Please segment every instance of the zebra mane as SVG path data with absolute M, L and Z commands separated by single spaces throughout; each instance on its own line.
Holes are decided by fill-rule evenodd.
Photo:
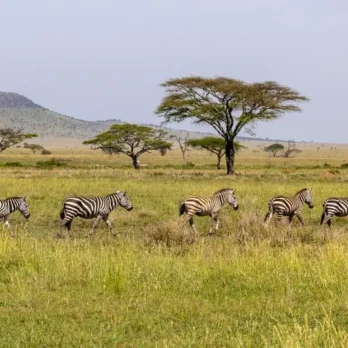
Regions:
M 233 189 L 229 188 L 224 188 L 222 189 L 221 189 L 217 191 L 213 194 L 214 196 L 220 194 L 222 194 L 229 191 L 233 191 Z
M 308 188 L 304 188 L 302 189 L 297 192 L 296 192 L 295 196 L 300 194 L 300 193 L 304 192 L 308 190 Z

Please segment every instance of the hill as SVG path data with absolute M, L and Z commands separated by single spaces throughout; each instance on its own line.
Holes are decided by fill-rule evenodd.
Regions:
M 88 138 L 108 129 L 110 125 L 121 122 L 120 120 L 92 121 L 94 122 L 77 119 L 57 113 L 35 103 L 29 99 L 21 95 L 14 93 L 0 92 L 0 128 L 18 128 L 22 129 L 26 132 L 38 134 L 41 137 L 53 137 L 76 138 Z
M 107 130 L 113 124 L 125 122 L 115 119 L 100 121 L 87 121 L 60 114 L 50 110 L 17 93 L 0 92 L 0 128 L 17 128 L 21 129 L 25 132 L 38 134 L 42 138 L 64 138 L 85 139 L 93 137 L 99 133 Z M 186 136 L 186 131 L 170 128 L 166 128 L 169 133 L 178 136 Z M 190 132 L 190 138 L 196 138 L 213 135 L 212 133 Z M 254 140 L 264 141 L 264 139 L 243 137 L 238 137 L 238 139 L 243 141 Z M 158 126 L 150 124 L 143 124 L 147 126 L 158 128 Z

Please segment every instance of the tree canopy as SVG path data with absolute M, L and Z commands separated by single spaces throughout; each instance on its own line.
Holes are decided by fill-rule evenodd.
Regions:
M 302 111 L 297 104 L 309 99 L 290 88 L 271 81 L 248 83 L 235 79 L 222 77 L 208 78 L 196 76 L 180 78 L 170 79 L 160 85 L 166 88 L 166 95 L 155 112 L 167 122 L 180 122 L 189 120 L 197 124 L 209 124 L 225 141 L 227 174 L 234 174 L 234 159 L 235 149 L 233 145 L 233 139 L 243 130 L 253 134 L 254 126 L 260 121 L 271 121 L 276 119 L 287 112 L 297 112 Z
M 112 154 L 113 153 L 122 153 L 130 157 L 132 160 L 133 165 L 135 169 L 139 169 L 139 156 L 147 152 L 151 152 L 151 150 L 170 149 L 172 144 L 166 141 L 164 137 L 168 134 L 164 130 L 131 124 L 115 124 L 110 127 L 109 130 L 98 135 L 93 139 L 85 141 L 84 144 L 92 145 L 92 149 L 100 149 L 105 152 Z
M 264 151 L 268 152 L 274 156 L 272 157 L 276 157 L 278 152 L 283 152 L 285 148 L 282 144 L 276 143 L 274 143 L 264 148 Z
M 0 129 L 0 153 L 13 146 L 18 144 L 26 139 L 37 137 L 37 135 L 35 134 L 30 134 L 22 133 L 24 132 L 20 129 L 16 130 L 10 128 L 6 128 L 4 129 Z
M 44 149 L 43 146 L 42 146 L 38 144 L 32 144 L 24 143 L 23 146 L 25 148 L 32 150 L 32 151 L 34 154 L 38 151 L 42 151 Z

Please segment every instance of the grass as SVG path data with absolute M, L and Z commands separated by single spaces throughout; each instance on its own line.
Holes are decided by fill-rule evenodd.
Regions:
M 295 159 L 289 161 L 286 168 L 266 157 L 254 161 L 251 148 L 238 161 L 243 163 L 240 176 L 229 178 L 213 169 L 214 157 L 200 153 L 196 166 L 188 170 L 180 168 L 180 153 L 174 152 L 164 157 L 154 154 L 144 158 L 149 165 L 138 172 L 129 168 L 121 169 L 118 163 L 109 166 L 109 158 L 95 152 L 69 155 L 63 152 L 54 155 L 58 158 L 72 159 L 66 166 L 44 170 L 30 165 L 43 158 L 11 152 L 2 156 L 0 162 L 22 162 L 26 167 L 0 167 L 1 197 L 25 195 L 32 215 L 27 222 L 18 212 L 9 217 L 17 238 L 10 238 L 5 227 L 0 226 L 0 347 L 30 346 L 141 347 L 287 347 L 348 346 L 348 257 L 348 227 L 345 219 L 334 219 L 332 231 L 319 227 L 322 201 L 330 195 L 346 196 L 347 172 L 343 169 L 329 176 L 326 170 L 337 169 L 343 161 L 343 149 L 339 158 L 319 159 L 314 151 L 302 160 L 304 169 Z M 118 189 L 127 190 L 135 209 L 130 213 L 120 208 L 111 214 L 111 221 L 118 235 L 115 239 L 101 223 L 92 239 L 85 238 L 92 221 L 77 219 L 72 224 L 73 238 L 55 239 L 59 224 L 59 211 L 64 198 L 71 195 L 104 195 Z M 187 224 L 178 217 L 178 203 L 190 194 L 208 195 L 223 187 L 235 187 L 240 209 L 236 212 L 226 206 L 221 213 L 221 227 L 216 236 L 208 236 L 209 218 L 194 218 L 201 237 L 195 241 Z M 289 234 L 285 226 L 264 228 L 261 222 L 267 210 L 267 202 L 275 194 L 291 195 L 303 187 L 313 187 L 315 208 L 304 207 L 305 228 L 300 228 L 297 222 Z M 324 162 L 330 163 L 331 168 L 324 168 Z

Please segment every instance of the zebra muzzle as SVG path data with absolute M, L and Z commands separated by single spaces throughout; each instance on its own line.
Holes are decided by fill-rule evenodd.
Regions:
M 129 211 L 133 210 L 133 207 L 131 207 L 126 210 Z

